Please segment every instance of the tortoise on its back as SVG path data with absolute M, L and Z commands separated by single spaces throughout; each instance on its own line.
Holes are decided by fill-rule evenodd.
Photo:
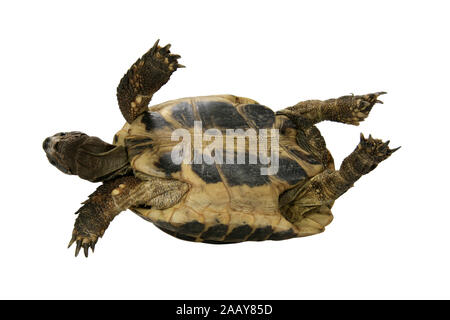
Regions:
M 324 212 L 319 222 L 311 221 L 301 229 L 297 228 L 280 214 L 279 205 L 279 195 L 289 189 L 302 184 L 308 179 L 323 171 L 324 167 L 321 158 L 329 156 L 325 149 L 316 151 L 326 153 L 318 157 L 297 145 L 295 124 L 285 116 L 275 116 L 274 112 L 252 100 L 228 95 L 179 99 L 155 106 L 138 117 L 131 125 L 127 124 L 116 136 L 116 144 L 127 148 L 130 162 L 136 176 L 146 180 L 146 176 L 173 179 L 184 182 L 189 186 L 189 190 L 182 200 L 169 208 L 161 210 L 136 206 L 131 209 L 163 230 L 177 237 L 194 241 L 215 242 L 236 242 L 250 240 L 283 239 L 320 232 L 325 224 L 331 221 L 331 214 L 328 210 Z M 249 149 L 233 150 L 226 145 L 223 153 L 230 152 L 234 158 L 232 163 L 207 163 L 203 153 L 201 163 L 181 164 L 172 161 L 172 151 L 179 141 L 173 141 L 171 135 L 174 130 L 182 128 L 188 130 L 193 143 L 195 121 L 201 124 L 203 133 L 210 129 L 217 129 L 225 136 L 228 128 L 247 130 L 253 129 L 257 136 L 260 129 L 276 129 L 280 130 L 279 167 L 274 175 L 261 175 L 261 168 L 267 167 L 259 162 L 253 164 L 249 163 Z M 239 153 L 246 160 L 243 164 L 236 163 Z
M 333 160 L 318 129 L 314 125 L 324 119 L 356 125 L 366 118 L 382 92 L 360 96 L 346 96 L 325 101 L 313 100 L 301 102 L 276 113 L 251 99 L 227 95 L 186 98 L 170 101 L 148 108 L 151 97 L 180 65 L 176 62 L 179 56 L 169 53 L 170 46 L 160 47 L 157 42 L 145 55 L 134 64 L 121 80 L 117 92 L 120 109 L 128 123 L 115 135 L 112 145 L 79 132 L 60 133 L 46 139 L 43 145 L 50 162 L 63 172 L 77 175 L 84 179 L 104 182 L 79 209 L 70 245 L 76 241 L 76 256 L 82 247 L 87 257 L 89 247 L 93 249 L 113 218 L 123 210 L 130 209 L 165 232 L 184 240 L 213 243 L 231 243 L 245 241 L 280 240 L 320 233 L 332 220 L 331 208 L 335 200 L 352 186 L 363 175 L 369 172 L 395 151 L 388 148 L 388 144 L 377 139 L 361 137 L 359 145 L 343 162 L 339 170 L 335 170 Z M 243 144 L 234 144 L 234 138 L 241 133 L 247 134 Z M 183 145 L 184 160 L 173 156 L 180 150 Z M 262 161 L 262 155 L 272 156 L 269 161 Z M 177 138 L 183 138 L 183 144 Z

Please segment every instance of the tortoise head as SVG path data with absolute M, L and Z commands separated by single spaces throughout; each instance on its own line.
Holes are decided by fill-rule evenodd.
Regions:
M 61 132 L 45 139 L 43 143 L 43 148 L 50 163 L 64 173 L 69 174 L 77 175 L 82 178 L 91 181 L 102 181 L 114 174 L 125 170 L 128 165 L 127 153 L 123 147 L 115 146 L 107 143 L 96 137 L 92 137 L 77 131 L 72 132 Z
M 54 135 L 45 139 L 43 143 L 43 148 L 46 153 L 48 159 L 50 163 L 64 173 L 69 174 L 77 174 L 77 167 L 75 163 L 76 153 L 80 145 L 89 137 L 85 134 L 80 132 L 74 131 L 76 132 L 61 132 Z

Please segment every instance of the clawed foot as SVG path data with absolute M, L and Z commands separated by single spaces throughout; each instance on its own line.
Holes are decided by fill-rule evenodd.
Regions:
M 362 152 L 363 152 L 370 157 L 374 164 L 377 164 L 386 159 L 393 153 L 401 148 L 399 147 L 391 150 L 388 146 L 390 141 L 384 142 L 379 139 L 374 139 L 370 134 L 367 140 L 361 132 L 360 137 L 360 142 L 357 148 Z
M 352 100 L 353 100 L 349 108 L 349 115 L 346 116 L 345 122 L 349 124 L 355 125 L 359 125 L 359 123 L 363 121 L 369 114 L 375 103 L 384 103 L 377 98 L 381 95 L 386 94 L 386 92 L 378 92 L 376 93 L 369 94 L 358 96 L 351 96 Z
M 72 238 L 69 243 L 68 248 L 70 248 L 73 243 L 76 242 L 75 257 L 77 257 L 81 249 L 82 248 L 83 248 L 85 257 L 88 257 L 89 248 L 91 248 L 93 253 L 95 249 L 95 246 L 98 240 L 98 236 L 85 234 L 79 234 L 75 229 L 73 232 Z
M 178 59 L 182 56 L 174 54 L 171 54 L 169 50 L 171 46 L 170 43 L 163 47 L 159 47 L 159 38 L 155 43 L 153 47 L 144 55 L 144 60 L 151 60 L 152 64 L 157 68 L 163 71 L 167 71 L 171 73 L 179 68 L 184 68 L 184 65 L 178 63 Z

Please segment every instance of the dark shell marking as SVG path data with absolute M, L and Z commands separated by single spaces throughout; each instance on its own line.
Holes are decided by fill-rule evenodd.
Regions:
M 228 230 L 228 225 L 223 224 L 220 224 L 209 227 L 204 233 L 201 234 L 200 238 L 206 240 L 212 239 L 216 239 L 219 240 L 225 236 Z
M 215 164 L 209 164 L 204 163 L 200 164 L 192 164 L 192 169 L 202 180 L 208 184 L 222 182 L 222 179 L 219 173 Z
M 186 127 L 193 127 L 194 125 L 195 118 L 191 104 L 187 102 L 181 102 L 173 107 L 172 110 L 172 117 L 183 126 Z
M 298 158 L 307 162 L 311 164 L 323 164 L 317 158 L 312 155 L 307 154 L 300 151 L 301 150 L 293 149 L 292 148 L 288 151 Z
M 270 183 L 270 179 L 269 176 L 261 174 L 261 168 L 266 165 L 248 163 L 249 161 L 249 156 L 247 152 L 245 155 L 245 164 L 217 164 L 219 165 L 211 164 L 211 165 L 204 163 L 191 165 L 193 172 L 207 184 L 222 182 L 221 172 L 225 180 L 225 181 L 230 187 L 237 186 L 246 185 L 250 187 L 255 187 Z M 291 184 L 295 184 L 304 178 L 306 175 L 304 171 L 296 162 L 286 158 L 280 165 L 289 164 L 286 168 L 280 168 L 278 175 L 279 178 L 287 181 Z M 234 160 L 236 163 L 237 154 L 234 154 Z
M 160 228 L 171 231 L 175 231 L 176 229 L 177 228 L 168 222 L 160 220 L 157 221 L 153 223 Z
M 293 229 L 283 231 L 274 233 L 272 226 L 267 226 L 254 229 L 249 225 L 245 224 L 236 227 L 230 231 L 228 226 L 224 224 L 218 224 L 210 227 L 204 232 L 205 225 L 197 221 L 192 221 L 182 225 L 177 228 L 169 223 L 160 220 L 155 222 L 155 225 L 164 232 L 182 240 L 215 244 L 223 244 L 240 242 L 245 241 L 283 240 L 295 237 L 297 237 L 297 235 Z
M 185 234 L 196 235 L 200 234 L 205 228 L 205 226 L 204 224 L 197 221 L 193 221 L 189 222 L 180 226 L 177 231 L 179 233 Z
M 265 175 L 261 175 L 261 164 L 250 164 L 246 163 L 244 164 L 223 164 L 219 166 L 227 182 L 230 187 L 242 185 L 247 185 L 251 187 L 255 187 L 270 183 L 269 176 Z
M 247 236 L 251 234 L 253 230 L 249 225 L 243 225 L 233 229 L 225 238 L 224 240 L 225 242 L 230 241 L 241 241 L 247 238 Z
M 153 129 L 169 128 L 173 128 L 172 127 L 162 116 L 162 115 L 157 112 L 153 112 L 147 111 L 143 113 L 143 115 L 141 121 L 145 126 L 146 130 L 149 131 Z
M 274 124 L 275 116 L 274 112 L 270 109 L 264 106 L 257 104 L 249 104 L 242 107 L 242 110 L 246 117 L 248 121 L 250 121 L 254 128 L 272 128 L 273 124 Z
M 199 101 L 195 103 L 204 128 L 223 128 L 244 129 L 248 129 L 249 126 L 243 117 L 239 113 L 233 105 L 229 103 L 216 101 Z
M 250 236 L 247 240 L 250 241 L 262 241 L 268 239 L 268 238 L 273 232 L 273 228 L 270 226 L 266 226 L 264 227 L 256 228 L 255 230 Z
M 171 174 L 174 173 L 181 171 L 181 166 L 182 165 L 173 163 L 172 159 L 171 154 L 170 152 L 162 154 L 155 164 L 155 166 L 165 172 L 165 173 L 167 177 L 171 177 Z
M 294 230 L 293 229 L 289 229 L 289 230 L 274 233 L 268 238 L 271 240 L 284 240 L 296 237 L 297 236 Z
M 279 158 L 279 168 L 276 176 L 281 179 L 288 182 L 291 186 L 295 184 L 306 178 L 306 173 L 300 165 L 295 161 L 291 159 L 287 158 Z

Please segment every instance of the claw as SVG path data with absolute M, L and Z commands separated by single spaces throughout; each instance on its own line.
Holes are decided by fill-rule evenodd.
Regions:
M 83 245 L 84 253 L 85 257 L 88 257 L 89 248 L 89 244 L 88 243 L 84 243 Z
M 67 248 L 70 248 L 73 243 L 75 242 L 76 238 L 76 237 L 77 236 L 73 235 L 69 243 Z
M 174 63 L 176 64 L 179 58 L 181 58 L 181 56 L 179 55 L 171 55 L 173 54 L 169 55 L 168 60 L 169 58 L 169 62 Z
M 401 148 L 401 146 L 398 147 L 393 149 L 390 149 L 388 152 L 390 156 L 392 154 Z
M 160 49 L 161 52 L 166 53 L 168 52 L 171 46 L 171 44 L 167 44 L 167 45 Z
M 76 245 L 75 256 L 76 257 L 77 257 L 80 251 L 82 245 L 82 241 L 80 240 L 78 240 Z
M 160 39 L 158 39 L 150 50 L 150 54 L 151 54 L 153 55 L 156 51 L 157 50 Z
M 382 95 L 387 94 L 387 92 L 378 92 L 374 94 L 375 96 L 375 103 L 384 104 L 383 101 L 377 99 L 378 97 Z
M 177 68 L 185 68 L 187 67 L 181 64 L 177 64 Z

